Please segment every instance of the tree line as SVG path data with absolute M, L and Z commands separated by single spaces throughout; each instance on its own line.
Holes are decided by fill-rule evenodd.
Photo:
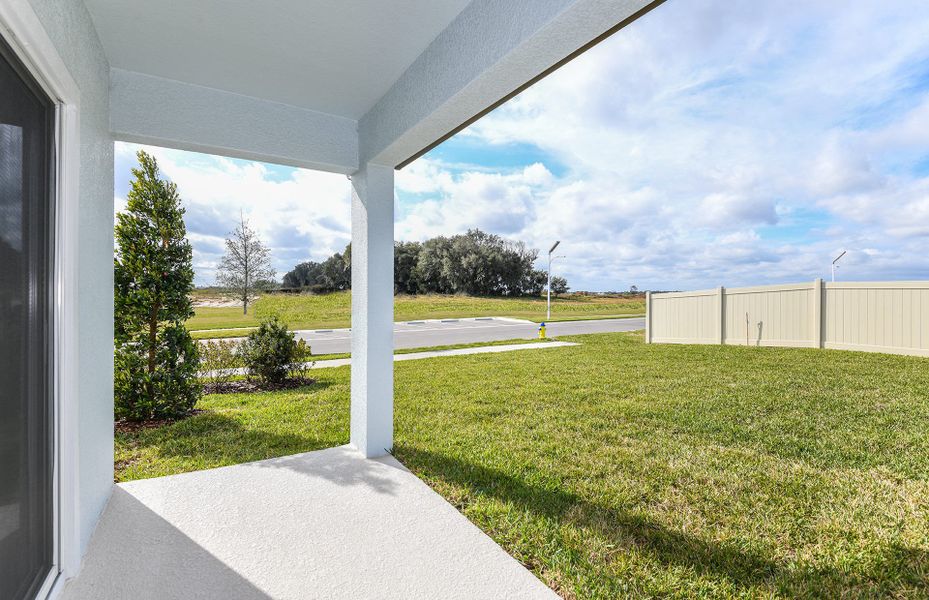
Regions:
M 507 240 L 497 235 L 473 229 L 464 234 L 434 237 L 424 242 L 396 242 L 394 249 L 394 272 L 395 292 L 405 294 L 437 293 L 488 296 L 510 296 L 539 295 L 546 289 L 547 273 L 534 267 L 539 251 L 528 247 L 524 242 Z M 351 289 L 351 244 L 341 253 L 336 253 L 322 262 L 308 261 L 297 265 L 283 277 L 283 288 L 307 290 L 318 294 Z M 552 293 L 566 293 L 569 288 L 566 280 L 561 277 L 552 277 Z

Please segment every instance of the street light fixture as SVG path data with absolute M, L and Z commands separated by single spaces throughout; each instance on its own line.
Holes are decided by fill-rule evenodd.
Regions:
M 551 320 L 551 264 L 553 259 L 552 255 L 555 250 L 560 244 L 560 240 L 555 242 L 548 252 L 548 266 L 547 289 L 547 320 Z
M 838 267 L 836 263 L 843 257 L 846 255 L 847 251 L 843 250 L 832 262 L 831 269 L 832 267 L 832 282 L 835 282 L 835 274 Z

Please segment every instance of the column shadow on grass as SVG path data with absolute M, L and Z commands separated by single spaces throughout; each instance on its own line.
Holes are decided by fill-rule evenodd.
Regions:
M 740 587 L 762 586 L 791 595 L 816 597 L 907 594 L 919 589 L 921 594 L 929 592 L 929 583 L 925 575 L 929 569 L 929 551 L 892 544 L 879 560 L 870 562 L 866 573 L 849 572 L 836 569 L 794 569 L 781 562 L 730 544 L 706 540 L 671 529 L 648 516 L 592 502 L 563 490 L 540 488 L 501 471 L 453 457 L 398 443 L 394 454 L 409 468 L 427 477 L 463 487 L 478 495 L 489 496 L 561 524 L 569 523 L 594 532 L 620 548 L 633 549 L 665 565 L 692 569 L 697 573 L 723 578 Z
M 196 459 L 199 466 L 180 470 L 193 470 L 251 462 L 340 446 L 348 442 L 349 431 L 347 413 L 344 419 L 344 428 L 339 426 L 301 433 L 267 431 L 262 429 L 248 427 L 241 420 L 222 412 L 207 410 L 189 418 L 156 428 L 132 433 L 118 433 L 117 437 L 124 444 L 141 448 L 152 448 L 160 458 L 175 459 Z M 314 392 L 329 384 L 318 383 L 313 386 Z
M 342 487 L 365 487 L 381 494 L 395 494 L 396 484 L 388 475 L 391 465 L 376 461 L 363 460 L 356 452 L 342 447 L 348 440 L 348 420 L 346 415 L 343 435 L 304 435 L 297 433 L 279 433 L 250 428 L 240 420 L 221 412 L 206 411 L 184 420 L 134 435 L 141 445 L 155 447 L 160 458 L 181 459 L 197 459 L 199 468 L 185 470 L 199 470 L 207 468 L 245 464 L 258 468 L 273 469 L 284 469 L 330 482 Z
M 347 440 L 335 436 L 317 438 L 289 433 L 274 433 L 246 428 L 236 419 L 217 413 L 205 413 L 194 417 L 198 422 L 194 426 L 167 432 L 163 436 L 149 437 L 144 443 L 156 445 L 158 455 L 168 458 L 198 458 L 208 465 L 216 466 L 238 464 L 328 448 L 344 444 Z

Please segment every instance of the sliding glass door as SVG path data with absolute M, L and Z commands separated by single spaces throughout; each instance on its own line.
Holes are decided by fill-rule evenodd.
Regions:
M 52 370 L 52 248 L 55 106 L 20 63 L 7 44 L 0 37 L 0 599 L 34 598 L 55 567 L 54 448 L 54 428 Z

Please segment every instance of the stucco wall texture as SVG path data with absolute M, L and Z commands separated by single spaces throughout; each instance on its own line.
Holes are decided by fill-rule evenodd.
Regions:
M 109 131 L 109 66 L 88 12 L 81 0 L 28 0 L 80 90 L 80 139 L 78 265 L 78 343 L 80 379 L 77 398 L 64 401 L 78 403 L 79 427 L 79 515 L 81 547 L 85 549 L 112 488 L 113 474 L 113 273 L 112 267 L 114 206 L 113 141 Z

